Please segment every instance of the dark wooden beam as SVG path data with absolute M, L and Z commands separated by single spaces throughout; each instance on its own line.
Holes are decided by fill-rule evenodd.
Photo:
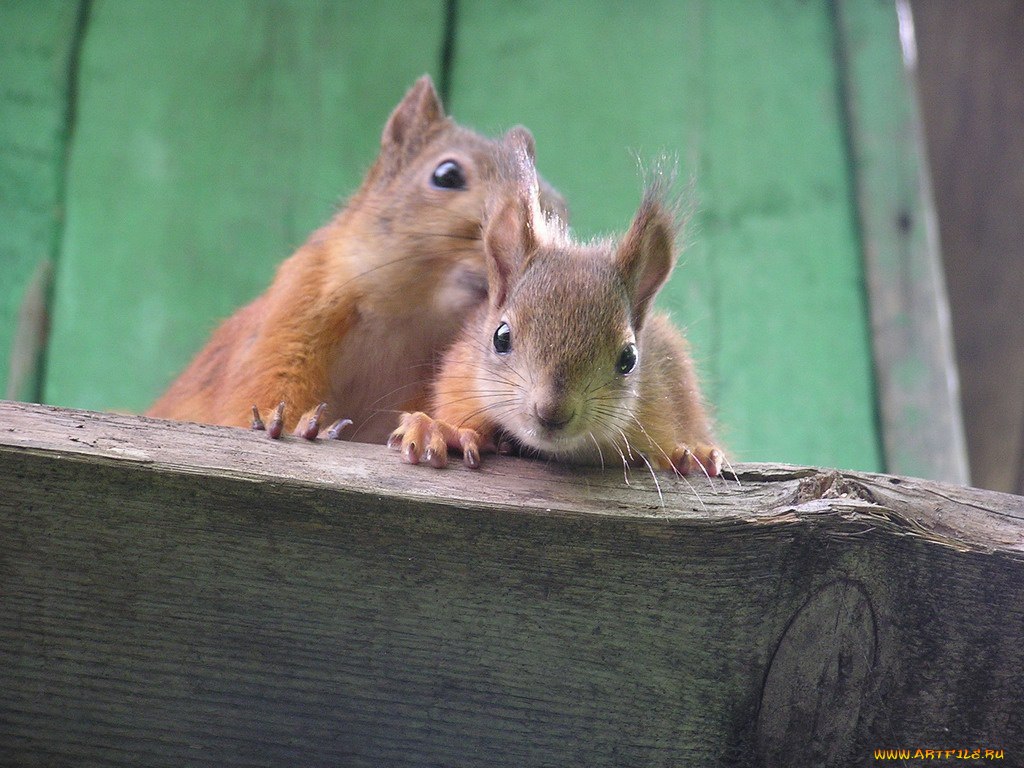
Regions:
M 875 749 L 1002 749 L 1007 758 L 1024 752 L 1024 501 L 1017 497 L 906 478 L 788 466 L 743 465 L 729 478 L 682 480 L 616 468 L 584 470 L 507 457 L 494 458 L 477 471 L 406 466 L 382 446 L 278 440 L 245 431 L 3 402 L 0 413 L 0 764 L 463 766 L 589 765 L 853 765 L 873 763 Z

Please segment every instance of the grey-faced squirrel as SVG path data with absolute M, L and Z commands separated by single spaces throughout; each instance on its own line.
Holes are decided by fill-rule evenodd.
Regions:
M 492 198 L 483 234 L 489 289 L 488 301 L 473 311 L 440 365 L 428 410 L 404 414 L 388 442 L 409 462 L 445 466 L 448 449 L 461 450 L 466 466 L 479 467 L 482 454 L 508 440 L 523 452 L 572 463 L 647 463 L 651 468 L 719 475 L 725 455 L 716 446 L 686 340 L 665 315 L 652 310 L 652 303 L 676 262 L 677 218 L 668 201 L 665 181 L 650 183 L 628 231 L 619 241 L 574 242 L 561 218 L 541 210 L 539 182 L 527 141 L 521 139 L 512 164 L 502 167 L 510 182 L 497 188 L 517 191 Z

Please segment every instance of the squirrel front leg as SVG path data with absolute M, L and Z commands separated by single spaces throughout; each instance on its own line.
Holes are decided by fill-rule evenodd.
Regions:
M 329 378 L 330 350 L 339 348 L 352 330 L 352 302 L 347 295 L 316 303 L 296 299 L 296 286 L 305 287 L 309 281 L 304 276 L 309 272 L 317 274 L 323 269 L 317 248 L 307 246 L 280 267 L 277 280 L 262 298 L 269 307 L 264 325 L 275 332 L 262 335 L 250 350 L 246 350 L 248 369 L 256 369 L 255 375 L 241 381 L 232 398 L 234 402 L 251 410 L 253 430 L 265 430 L 271 439 L 279 439 L 286 427 L 294 422 L 293 434 L 311 441 L 316 439 L 329 419 L 333 420 L 325 435 L 330 439 L 340 439 L 341 431 L 353 422 L 344 416 L 336 402 L 323 399 L 330 390 Z M 277 401 L 267 427 L 261 417 L 260 406 Z M 317 326 L 321 328 L 314 334 L 307 334 L 303 329 Z M 303 411 L 297 421 L 287 411 Z
M 402 415 L 400 424 L 389 437 L 388 446 L 393 449 L 400 449 L 403 460 L 412 464 L 418 464 L 422 460 L 436 468 L 447 466 L 448 448 L 462 451 L 464 465 L 470 468 L 479 468 L 481 461 L 481 453 L 494 451 L 491 441 L 480 432 L 470 428 L 459 428 L 440 420 L 434 419 L 422 412 L 406 413 Z
M 448 449 L 461 450 L 466 467 L 479 468 L 482 454 L 495 452 L 496 426 L 484 415 L 487 411 L 486 403 L 466 392 L 466 383 L 470 378 L 466 371 L 472 371 L 472 342 L 461 337 L 446 353 L 434 380 L 431 409 L 437 418 L 422 412 L 403 413 L 399 426 L 388 439 L 389 447 L 401 450 L 403 460 L 415 465 L 422 459 L 434 467 L 444 467 L 447 463 Z

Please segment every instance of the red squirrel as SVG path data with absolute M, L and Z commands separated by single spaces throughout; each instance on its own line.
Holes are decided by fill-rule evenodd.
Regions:
M 284 428 L 313 439 L 322 425 L 336 419 L 331 435 L 350 422 L 349 439 L 383 443 L 400 411 L 425 407 L 432 370 L 442 351 L 454 340 L 464 316 L 485 300 L 487 289 L 480 234 L 486 201 L 504 179 L 497 171 L 512 146 L 533 156 L 533 139 L 525 128 L 514 128 L 501 140 L 488 139 L 455 123 L 445 112 L 429 76 L 421 77 L 391 114 L 382 133 L 380 154 L 347 205 L 280 266 L 268 290 L 223 322 L 184 372 L 146 413 L 150 416 L 234 426 L 262 426 L 260 414 L 278 407 L 269 433 L 276 438 Z M 564 203 L 554 190 L 544 184 L 544 204 L 553 211 L 564 211 Z
M 461 450 L 466 466 L 479 468 L 481 452 L 493 451 L 500 441 L 511 441 L 520 451 L 571 463 L 600 464 L 621 459 L 625 465 L 645 463 L 649 468 L 719 475 L 725 455 L 715 445 L 686 341 L 665 315 L 652 311 L 652 302 L 676 263 L 677 218 L 666 200 L 666 181 L 650 183 L 630 228 L 620 242 L 604 241 L 582 244 L 572 240 L 563 221 L 540 210 L 538 180 L 527 146 L 522 145 L 507 172 L 517 193 L 494 198 L 485 224 L 484 246 L 489 286 L 489 300 L 474 312 L 443 360 L 434 382 L 430 412 L 406 412 L 388 442 L 408 462 L 445 466 L 448 449 Z

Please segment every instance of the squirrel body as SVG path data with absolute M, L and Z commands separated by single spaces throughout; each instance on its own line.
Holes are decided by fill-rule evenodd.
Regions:
M 354 423 L 348 438 L 365 441 L 382 441 L 393 425 L 396 412 L 426 405 L 433 366 L 460 329 L 460 319 L 486 299 L 487 289 L 481 242 L 481 225 L 486 200 L 497 194 L 493 186 L 503 182 L 497 170 L 509 148 L 509 135 L 533 152 L 533 140 L 524 128 L 513 128 L 502 141 L 484 137 L 447 118 L 429 76 L 424 76 L 413 86 L 389 117 L 382 134 L 380 154 L 347 205 L 280 266 L 268 290 L 223 322 L 188 367 L 148 411 L 146 415 L 230 426 L 249 426 L 251 409 L 270 410 L 284 402 L 283 428 L 293 430 L 316 410 L 323 419 L 349 418 Z M 565 206 L 558 194 L 545 185 L 545 204 L 558 211 Z
M 570 463 L 645 465 L 686 474 L 695 471 L 718 475 L 725 457 L 715 445 L 687 343 L 664 314 L 651 311 L 652 302 L 675 264 L 676 219 L 665 200 L 662 185 L 650 185 L 630 228 L 621 241 L 573 242 L 563 222 L 540 211 L 536 173 L 524 147 L 515 166 L 505 172 L 518 179 L 518 195 L 494 201 L 484 228 L 484 250 L 488 268 L 489 300 L 477 309 L 445 356 L 436 377 L 430 412 L 406 412 L 389 441 L 410 462 L 445 466 L 448 448 L 461 450 L 467 466 L 478 467 L 481 452 L 493 451 L 501 441 L 510 441 L 522 451 Z

